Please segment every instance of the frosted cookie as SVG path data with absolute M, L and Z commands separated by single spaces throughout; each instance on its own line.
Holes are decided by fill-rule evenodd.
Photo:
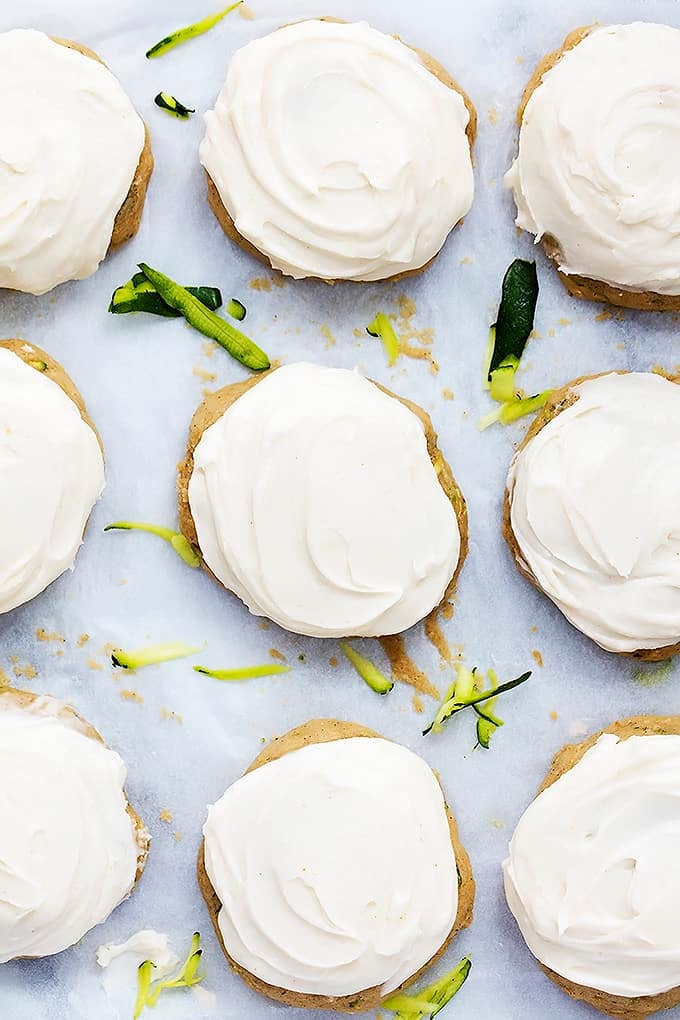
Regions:
M 641 716 L 617 722 L 580 744 L 566 747 L 557 754 L 536 798 L 519 820 L 503 866 L 507 901 L 528 946 L 548 976 L 573 998 L 581 999 L 607 1015 L 635 1020 L 680 1003 L 680 935 L 676 921 L 680 897 L 680 873 L 676 864 L 680 850 L 680 717 Z
M 200 148 L 200 160 L 207 173 L 209 202 L 224 231 L 248 251 L 290 277 L 364 281 L 401 277 L 422 270 L 438 253 L 451 230 L 470 210 L 474 189 L 471 153 L 476 131 L 476 110 L 448 72 L 429 56 L 362 23 L 342 23 L 329 18 L 290 24 L 241 48 L 234 56 L 214 109 L 206 114 L 206 133 Z
M 320 637 L 377 636 L 399 633 L 422 619 L 452 591 L 467 550 L 467 518 L 464 499 L 438 447 L 430 418 L 418 407 L 393 395 L 356 372 L 297 363 L 224 388 L 206 397 L 191 423 L 187 455 L 179 470 L 179 513 L 181 530 L 188 540 L 200 548 L 206 570 L 242 600 L 254 615 L 267 617 L 292 632 Z
M 104 462 L 99 437 L 78 391 L 61 366 L 40 349 L 22 340 L 0 340 L 0 541 L 0 614 L 31 600 L 65 571 L 73 567 L 89 515 L 104 486 Z
M 33 30 L 16 29 L 0 34 L 0 92 L 3 98 L 0 114 L 0 286 L 39 295 L 68 280 L 82 279 L 93 274 L 108 251 L 132 237 L 138 229 L 153 161 L 146 127 L 115 77 L 93 52 L 73 42 L 53 38 Z
M 209 809 L 198 864 L 199 882 L 220 942 L 232 967 L 255 991 L 286 1004 L 355 1012 L 377 1008 L 385 998 L 407 985 L 444 951 L 454 934 L 471 923 L 475 887 L 469 860 L 459 841 L 455 822 L 432 770 L 418 755 L 356 724 L 327 719 L 311 721 L 266 746 L 244 775 Z
M 122 759 L 105 745 L 99 734 L 71 708 L 50 697 L 5 688 L 0 690 L 0 769 L 4 778 L 0 790 L 0 855 L 2 878 L 0 885 L 0 964 L 21 957 L 41 957 L 56 954 L 78 942 L 89 930 L 106 919 L 113 909 L 131 893 L 145 865 L 149 842 L 148 832 L 127 800 L 124 789 L 126 770 Z
M 514 458 L 508 475 L 503 529 L 520 571 L 550 598 L 573 625 L 608 651 L 649 659 L 663 659 L 680 651 L 680 389 L 674 380 L 654 373 L 614 373 L 578 379 L 554 393 L 532 426 Z
M 579 29 L 568 36 L 561 49 L 542 60 L 527 87 L 519 110 L 520 130 L 518 155 L 505 180 L 515 193 L 518 226 L 536 235 L 555 264 L 567 289 L 573 296 L 641 309 L 680 310 L 680 191 L 674 167 L 680 129 L 680 29 L 640 22 L 631 24 Z

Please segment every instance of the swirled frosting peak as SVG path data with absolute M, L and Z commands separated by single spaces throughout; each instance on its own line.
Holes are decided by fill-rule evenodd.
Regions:
M 311 20 L 284 27 L 243 47 L 234 56 L 214 110 L 206 114 L 206 132 L 199 155 L 239 233 L 266 255 L 276 269 L 297 278 L 376 280 L 421 267 L 437 254 L 452 227 L 469 211 L 474 193 L 470 145 L 465 131 L 470 117 L 460 93 L 442 83 L 409 47 L 363 23 L 348 24 Z
M 537 797 L 521 818 L 510 843 L 508 859 L 503 863 L 507 901 L 531 952 L 540 962 L 571 982 L 628 998 L 661 994 L 680 984 L 680 932 L 677 921 L 680 903 L 680 737 L 675 735 L 633 736 L 623 740 L 608 732 L 567 772 Z
M 144 143 L 145 127 L 114 75 L 100 62 L 56 42 L 39 31 L 17 29 L 0 34 L 0 274 L 0 287 L 41 295 L 64 281 L 84 278 L 94 273 L 109 248 L 115 217 L 128 194 Z
M 271 985 L 306 994 L 342 996 L 378 986 L 387 995 L 431 959 L 448 937 L 456 917 L 458 897 L 456 865 L 442 792 L 429 766 L 411 751 L 380 738 L 359 737 L 306 746 L 258 768 L 237 781 L 210 810 L 204 829 L 206 871 L 221 903 L 218 921 L 228 955 L 251 973 Z
M 663 25 L 641 22 L 594 29 L 546 73 L 527 104 L 521 126 L 518 156 L 506 179 L 513 189 L 518 211 L 517 224 L 540 238 L 548 236 L 558 242 L 560 269 L 567 274 L 577 274 L 631 290 L 680 295 L 680 179 L 676 171 L 680 146 L 680 30 Z
M 440 485 L 429 455 L 423 424 L 410 409 L 355 372 L 300 363 L 278 369 L 256 383 L 205 430 L 194 452 L 194 465 L 188 488 L 189 502 L 205 563 L 226 587 L 237 594 L 254 614 L 266 616 L 292 632 L 321 637 L 377 636 L 400 632 L 426 616 L 441 600 L 459 562 L 460 534 L 455 511 Z
M 104 486 L 104 465 L 101 449 L 93 429 L 82 419 L 79 409 L 57 383 L 26 363 L 13 351 L 0 347 L 0 533 L 0 613 L 6 612 L 26 602 L 41 592 L 62 573 L 73 566 L 88 517 Z
M 140 851 L 123 790 L 126 769 L 119 755 L 85 732 L 84 724 L 60 711 L 60 703 L 41 697 L 28 707 L 18 707 L 10 693 L 0 697 L 0 949 L 0 964 L 16 957 L 37 957 L 55 954 L 76 943 L 91 928 L 102 921 L 129 894 L 134 883 Z
M 607 650 L 619 653 L 661 648 L 680 642 L 680 386 L 654 373 L 614 373 L 580 382 L 571 389 L 576 400 L 549 421 L 516 455 L 508 476 L 511 524 L 521 560 L 545 592 L 573 624 Z

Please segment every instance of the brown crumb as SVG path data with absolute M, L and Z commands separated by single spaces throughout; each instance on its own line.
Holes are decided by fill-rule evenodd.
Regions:
M 58 649 L 53 653 L 55 657 L 63 657 L 64 655 L 64 650 L 62 649 Z
M 441 392 L 443 399 L 451 401 L 454 400 L 454 394 L 452 390 L 448 387 L 444 387 Z
M 598 313 L 595 317 L 594 321 L 599 322 L 607 321 L 613 318 L 613 314 L 611 310 L 605 309 Z
M 355 337 L 360 339 L 365 337 L 367 335 L 364 329 L 357 327 L 353 327 L 353 334 Z
M 66 638 L 57 632 L 49 632 L 40 626 L 36 631 L 36 637 L 39 642 L 57 642 L 64 643 Z
M 36 668 L 30 664 L 27 663 L 22 665 L 17 662 L 13 667 L 13 672 L 15 677 L 30 680 L 34 679 L 38 676 L 38 672 Z
M 180 842 L 181 842 L 183 838 L 183 834 L 179 831 L 175 831 L 173 834 L 175 841 Z
M 329 660 L 329 664 L 333 667 L 337 667 L 338 663 L 338 658 L 335 656 L 331 656 Z
M 556 710 L 553 710 L 549 713 L 551 721 L 555 721 L 559 718 L 558 713 Z
M 82 648 L 90 639 L 89 634 L 84 633 L 79 636 L 76 643 L 78 647 Z
M 162 706 L 160 713 L 161 719 L 166 720 L 170 719 L 175 721 L 179 723 L 180 725 L 183 724 L 183 719 L 182 715 L 166 708 Z
M 269 649 L 269 656 L 274 659 L 282 662 L 286 662 L 286 656 L 282 652 L 277 649 L 273 647 Z
M 195 376 L 205 383 L 214 382 L 217 377 L 216 373 L 207 371 L 197 364 L 193 366 L 192 373 Z
M 95 671 L 103 671 L 104 668 L 103 665 L 93 658 L 87 658 L 86 664 L 89 669 Z
M 141 704 L 143 703 L 143 697 L 133 690 L 129 689 L 124 689 L 120 691 L 120 695 L 124 700 L 131 701 Z
M 269 629 L 269 621 L 267 620 L 260 620 L 259 625 L 260 629 L 265 631 Z
M 540 651 L 534 648 L 531 653 L 534 659 L 539 667 L 543 667 L 544 665 L 543 659 L 542 655 Z
M 441 614 L 443 618 L 448 621 L 453 617 L 454 611 L 454 607 L 453 603 L 449 602 L 444 602 L 441 607 Z
M 322 325 L 320 328 L 320 332 L 326 341 L 325 345 L 325 349 L 327 350 L 336 345 L 336 339 L 327 325 Z
M 159 812 L 159 816 L 160 820 L 166 823 L 169 823 L 173 821 L 173 816 L 171 812 L 168 808 L 164 808 Z
M 379 638 L 379 642 L 390 662 L 393 678 L 398 681 L 409 684 L 415 688 L 419 693 L 426 694 L 437 699 L 441 696 L 439 691 L 420 668 L 415 664 L 406 651 L 402 635 L 393 635 Z
M 202 347 L 202 352 L 205 357 L 212 358 L 215 354 L 219 346 L 213 341 L 208 340 L 203 342 Z
M 469 256 L 464 256 L 466 257 L 461 258 L 459 264 L 462 265 L 466 265 L 475 263 L 473 258 Z
M 11 686 L 11 680 L 5 670 L 0 669 L 0 689 L 6 687 Z
M 536 626 L 532 626 L 531 629 L 531 633 L 537 633 L 538 631 L 538 627 Z
M 424 705 L 420 696 L 416 693 L 414 693 L 411 702 L 413 710 L 418 714 L 424 713 Z
M 572 320 L 569 320 L 571 319 L 565 317 L 561 317 L 558 321 L 558 325 L 562 327 L 564 327 L 568 326 L 572 324 Z
M 251 279 L 248 284 L 249 288 L 256 291 L 270 292 L 273 286 L 281 290 L 285 285 L 284 277 L 278 274 L 270 277 L 260 277 Z

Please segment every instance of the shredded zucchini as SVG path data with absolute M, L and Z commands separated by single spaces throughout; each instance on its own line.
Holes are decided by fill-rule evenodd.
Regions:
M 138 977 L 137 995 L 134 1007 L 133 1020 L 138 1020 L 147 1004 L 151 985 L 151 976 L 155 965 L 150 959 L 140 964 L 137 971 Z
M 122 314 L 144 312 L 164 317 L 181 318 L 181 312 L 166 303 L 150 281 L 139 271 L 128 281 L 113 292 L 108 311 L 114 314 Z M 214 311 L 222 306 L 222 296 L 219 288 L 207 286 L 187 287 L 186 290 L 195 297 L 210 310 Z M 241 303 L 231 298 L 226 311 L 235 318 L 240 319 L 245 318 L 245 308 Z
M 239 668 L 227 669 L 211 669 L 198 665 L 193 666 L 194 671 L 221 681 L 238 681 L 267 676 L 284 674 L 292 671 L 290 666 L 279 664 L 269 663 L 268 664 Z
M 197 549 L 181 533 L 166 527 L 140 522 L 117 521 L 110 524 L 103 528 L 105 532 L 112 530 L 137 530 L 155 535 L 167 541 L 180 558 L 190 567 L 197 568 L 201 566 L 201 558 Z
M 411 996 L 405 993 L 398 994 L 382 1003 L 382 1007 L 395 1013 L 395 1020 L 420 1020 L 424 1017 L 435 1017 L 457 993 L 465 982 L 470 972 L 472 964 L 470 957 L 464 957 L 457 966 L 435 982 Z
M 450 717 L 467 708 L 477 706 L 490 701 L 494 707 L 497 697 L 517 687 L 527 681 L 532 674 L 529 670 L 520 676 L 501 685 L 497 684 L 495 673 L 491 673 L 491 687 L 481 691 L 478 686 L 478 676 L 476 668 L 471 671 L 461 664 L 456 664 L 456 679 L 448 689 L 432 722 L 423 732 L 424 736 L 431 732 L 441 732 L 443 725 Z M 477 712 L 478 716 L 485 718 L 495 726 L 502 725 L 501 720 L 497 721 L 490 708 L 488 711 Z M 482 735 L 486 736 L 484 726 Z
M 146 58 L 154 58 L 160 56 L 176 46 L 188 40 L 203 34 L 208 31 L 217 24 L 228 14 L 239 6 L 244 0 L 238 0 L 217 13 L 208 16 L 195 23 L 175 31 L 162 39 L 146 52 Z
M 383 695 L 387 694 L 394 688 L 394 682 L 385 677 L 382 673 L 371 661 L 360 654 L 346 642 L 340 640 L 339 647 L 345 656 L 365 683 L 376 693 Z
M 387 315 L 380 311 L 365 330 L 373 337 L 380 337 L 388 362 L 388 366 L 392 367 L 396 362 L 399 355 L 399 342 L 392 323 Z
M 201 650 L 201 647 L 187 645 L 180 642 L 168 642 L 135 650 L 127 651 L 116 647 L 110 656 L 114 666 L 133 670 L 190 656 Z
M 205 976 L 205 972 L 199 970 L 202 958 L 202 949 L 200 945 L 200 934 L 196 931 L 192 937 L 190 948 L 187 957 L 175 975 L 158 981 L 151 984 L 151 974 L 154 964 L 149 960 L 141 964 L 138 970 L 138 991 L 133 1020 L 137 1020 L 146 1007 L 153 1008 L 157 1003 L 160 996 L 164 991 L 175 988 L 189 988 L 201 982 Z
M 179 119 L 188 119 L 191 114 L 195 113 L 195 108 L 189 108 L 182 103 L 175 97 L 166 92 L 161 91 L 154 97 L 154 103 L 160 108 Z

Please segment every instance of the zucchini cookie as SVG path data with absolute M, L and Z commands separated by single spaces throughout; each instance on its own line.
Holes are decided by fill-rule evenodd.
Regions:
M 526 943 L 546 974 L 574 999 L 581 999 L 608 1016 L 635 1019 L 680 1004 L 680 935 L 676 921 L 680 902 L 680 874 L 677 864 L 680 847 L 680 717 L 639 716 L 616 722 L 578 745 L 569 745 L 557 754 L 536 798 L 520 819 L 509 846 L 509 855 L 503 866 L 507 901 Z
M 471 922 L 475 887 L 470 864 L 438 781 L 428 765 L 412 752 L 354 723 L 325 719 L 310 722 L 273 741 L 209 811 L 198 861 L 198 877 L 218 938 L 233 969 L 257 992 L 289 1005 L 357 1012 L 377 1008 L 385 998 L 414 981 L 445 949 L 455 934 Z
M 68 280 L 82 279 L 93 274 L 108 251 L 132 237 L 138 228 L 153 163 L 147 129 L 116 78 L 91 50 L 67 40 L 53 38 L 34 30 L 17 29 L 0 34 L 0 88 L 3 98 L 0 127 L 3 143 L 0 164 L 0 287 L 40 295 Z
M 31 600 L 67 569 L 72 569 L 90 512 L 104 488 L 104 463 L 100 440 L 78 391 L 61 366 L 42 350 L 22 340 L 0 340 L 0 490 L 4 496 L 0 502 L 0 614 Z
M 0 690 L 0 764 L 3 780 L 0 796 L 0 860 L 3 866 L 0 887 L 0 964 L 16 958 L 51 956 L 77 943 L 90 929 L 102 922 L 131 893 L 145 866 L 150 835 L 124 795 L 126 768 L 119 755 L 107 747 L 98 732 L 71 708 L 56 699 L 6 687 Z
M 330 19 L 313 19 L 286 26 L 243 47 L 234 56 L 214 109 L 206 114 L 206 133 L 200 148 L 200 160 L 206 171 L 210 206 L 228 236 L 265 263 L 291 277 L 363 281 L 399 278 L 422 270 L 437 255 L 450 231 L 470 210 L 474 188 L 471 153 L 476 131 L 476 113 L 469 99 L 452 78 L 432 57 L 362 23 L 346 23 Z
M 425 412 L 355 372 L 300 363 L 277 369 L 210 394 L 199 407 L 191 423 L 187 454 L 179 470 L 179 521 L 184 536 L 201 550 L 204 567 L 225 587 L 236 594 L 256 616 L 265 616 L 294 633 L 320 637 L 381 636 L 398 633 L 417 623 L 453 591 L 467 550 L 467 517 L 465 501 L 439 448 L 432 424 Z
M 519 111 L 519 153 L 505 180 L 514 192 L 518 226 L 534 234 L 558 269 L 563 282 L 572 296 L 645 310 L 680 310 L 680 192 L 674 166 L 680 131 L 680 30 L 662 24 L 640 23 L 578 29 L 567 37 L 562 48 L 542 60 L 528 84 Z
M 555 391 L 527 434 L 510 467 L 505 498 L 504 533 L 520 571 L 551 599 L 574 626 L 608 651 L 649 660 L 663 659 L 680 652 L 680 389 L 678 380 L 651 373 L 612 373 L 578 379 Z

